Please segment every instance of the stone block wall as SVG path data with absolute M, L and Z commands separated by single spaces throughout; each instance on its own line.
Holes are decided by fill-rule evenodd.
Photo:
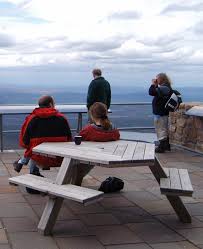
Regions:
M 195 151 L 202 152 L 203 152 L 203 117 L 193 116 L 189 116 L 185 114 L 185 112 L 194 106 L 203 106 L 203 103 L 182 103 L 178 111 L 173 113 L 170 113 L 169 120 L 169 130 L 170 142 L 173 144 L 180 145 L 188 148 Z

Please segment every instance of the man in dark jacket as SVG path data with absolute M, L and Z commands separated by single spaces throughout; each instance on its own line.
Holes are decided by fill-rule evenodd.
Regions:
M 14 162 L 14 169 L 18 172 L 20 172 L 25 160 L 27 164 L 30 159 L 29 167 L 30 165 L 30 173 L 36 175 L 40 176 L 39 169 L 36 165 L 41 165 L 45 168 L 61 166 L 62 158 L 58 157 L 52 158 L 46 157 L 41 155 L 32 153 L 32 149 L 39 144 L 46 142 L 64 142 L 71 141 L 71 133 L 69 125 L 67 120 L 65 116 L 59 112 L 54 108 L 54 99 L 50 96 L 43 96 L 38 100 L 39 108 L 35 108 L 31 114 L 27 116 L 21 129 L 19 143 L 20 141 L 20 146 L 26 149 L 23 159 L 22 157 L 19 161 Z
M 100 69 L 95 69 L 92 71 L 93 77 L 94 78 L 91 82 L 88 89 L 87 100 L 87 107 L 89 111 L 90 106 L 96 102 L 101 102 L 105 104 L 106 104 L 107 108 L 109 109 L 111 102 L 111 88 L 109 82 L 104 79 L 104 77 L 102 77 L 102 73 Z

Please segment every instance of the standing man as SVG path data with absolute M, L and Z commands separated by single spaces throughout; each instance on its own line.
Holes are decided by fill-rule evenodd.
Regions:
M 107 82 L 103 76 L 102 78 L 102 71 L 99 69 L 95 69 L 92 71 L 93 77 L 94 78 L 91 82 L 88 89 L 87 100 L 87 107 L 89 111 L 90 106 L 96 102 L 100 102 L 104 103 L 107 107 L 107 109 L 109 109 L 111 102 L 111 89 L 110 85 L 108 81 Z

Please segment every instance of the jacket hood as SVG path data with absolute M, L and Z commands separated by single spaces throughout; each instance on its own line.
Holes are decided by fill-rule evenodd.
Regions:
M 35 108 L 32 113 L 33 114 L 38 117 L 43 118 L 48 118 L 48 117 L 56 115 L 58 112 L 55 108 Z

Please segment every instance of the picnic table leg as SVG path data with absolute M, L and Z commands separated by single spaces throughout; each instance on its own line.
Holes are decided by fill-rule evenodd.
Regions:
M 55 223 L 63 202 L 63 198 L 57 197 L 49 197 L 42 215 L 38 226 L 38 230 L 41 234 L 45 235 L 49 235 L 51 232 Z M 73 160 L 70 158 L 64 158 L 61 166 L 56 179 L 55 183 L 59 185 L 66 184 L 71 182 L 71 180 L 73 169 L 73 165 L 75 164 L 75 160 Z
M 76 170 L 75 177 L 72 183 L 73 184 L 78 185 L 76 186 L 81 186 L 83 179 L 91 170 L 91 169 L 95 166 L 86 164 L 80 163 L 78 164 L 77 165 Z
M 184 223 L 191 223 L 191 217 L 188 211 L 182 201 L 180 197 L 178 196 L 172 196 L 166 195 L 166 196 L 170 203 L 180 220 L 181 221 Z
M 180 197 L 178 196 L 165 195 L 173 208 L 180 220 L 181 221 L 185 223 L 191 223 L 191 217 L 185 206 L 182 201 Z M 160 178 L 167 178 L 167 174 L 166 173 L 162 167 L 160 161 L 155 156 L 155 162 L 153 166 L 149 166 L 149 167 L 156 179 L 159 184 L 160 184 Z

